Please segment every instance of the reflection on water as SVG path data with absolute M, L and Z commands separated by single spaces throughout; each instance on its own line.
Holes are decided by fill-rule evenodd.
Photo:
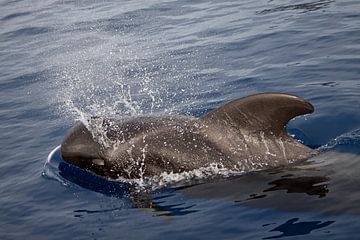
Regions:
M 115 208 L 106 209 L 96 210 L 90 210 L 84 209 L 74 210 L 73 212 L 75 213 L 74 217 L 81 218 L 86 214 L 101 214 L 109 212 L 109 213 L 119 210 L 121 210 L 121 208 L 119 207 Z
M 131 191 L 129 194 L 130 199 L 133 201 L 134 205 L 138 208 L 150 209 L 154 212 L 156 216 L 180 216 L 190 214 L 199 211 L 192 209 L 197 205 L 193 204 L 188 205 L 184 202 L 168 204 L 164 199 L 174 196 L 173 194 L 166 194 L 165 196 L 155 197 L 153 199 L 153 195 L 146 192 L 138 191 Z
M 287 190 L 286 193 L 304 193 L 308 195 L 316 195 L 320 198 L 325 197 L 329 190 L 327 184 L 321 184 L 330 180 L 328 177 L 322 176 L 310 176 L 292 177 L 294 178 L 288 177 L 283 176 L 282 178 L 269 182 L 268 185 L 276 185 L 266 189 L 261 192 L 268 192 L 282 190 Z M 268 195 L 264 194 L 253 193 L 245 200 L 254 200 L 264 198 Z M 274 173 L 269 173 L 272 174 Z
M 326 227 L 334 223 L 336 221 L 324 221 L 326 222 L 318 221 L 298 222 L 300 218 L 293 218 L 282 224 L 280 225 L 269 231 L 273 232 L 277 231 L 282 233 L 282 234 L 274 236 L 263 238 L 264 239 L 272 239 L 285 237 L 301 235 L 306 235 L 310 233 L 314 230 Z
M 317 195 L 320 197 L 325 197 L 326 195 L 329 191 L 326 184 L 320 184 L 322 183 L 331 180 L 327 177 L 319 176 L 312 176 L 308 177 L 303 177 L 287 178 L 283 178 L 273 181 L 268 184 L 272 185 L 276 185 L 272 187 L 264 190 L 264 192 L 280 190 L 287 190 L 287 193 L 305 193 L 309 195 Z
M 257 14 L 266 14 L 270 13 L 286 11 L 297 10 L 301 11 L 303 13 L 307 12 L 314 11 L 328 7 L 331 2 L 333 2 L 334 1 L 326 0 L 320 0 L 318 1 L 310 2 L 306 3 L 296 4 L 289 5 L 276 7 L 269 9 L 267 9 L 257 12 Z
M 358 215 L 360 211 L 359 205 L 354 203 L 359 197 L 357 186 L 358 178 L 358 169 L 357 165 L 360 159 L 358 154 L 331 151 L 324 152 L 302 165 L 265 171 L 254 172 L 241 176 L 193 186 L 177 190 L 187 197 L 198 199 L 216 199 L 230 201 L 234 202 L 236 206 L 243 207 L 248 207 L 260 209 L 272 209 L 285 212 L 314 212 L 326 214 L 345 214 Z
M 199 212 L 196 201 L 189 203 L 189 199 L 221 199 L 232 202 L 241 207 L 259 208 L 264 209 L 269 208 L 284 211 L 317 212 L 341 214 L 349 213 L 354 214 L 360 213 L 360 208 L 353 204 L 353 199 L 359 198 L 353 182 L 358 180 L 351 176 L 357 176 L 357 169 L 352 166 L 358 162 L 360 155 L 330 151 L 322 153 L 309 162 L 296 166 L 249 173 L 241 176 L 208 180 L 204 179 L 203 182 L 193 182 L 189 181 L 184 185 L 174 188 L 168 188 L 160 189 L 155 192 L 150 190 L 140 191 L 137 187 L 127 183 L 116 181 L 111 181 L 100 177 L 62 161 L 57 148 L 49 162 L 52 167 L 53 175 L 59 175 L 56 179 L 61 178 L 61 182 L 65 180 L 87 189 L 112 197 L 118 198 L 126 202 L 128 207 L 148 209 L 157 216 L 181 216 Z M 354 173 L 348 170 L 345 176 L 341 169 L 352 169 Z M 82 214 L 76 212 L 77 217 Z M 52 166 L 58 164 L 58 168 Z

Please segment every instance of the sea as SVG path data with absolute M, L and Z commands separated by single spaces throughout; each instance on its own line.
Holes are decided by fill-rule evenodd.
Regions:
M 360 239 L 360 0 L 118 0 L 0 0 L 0 240 L 33 239 L 125 239 L 215 239 Z M 78 121 L 83 121 L 93 116 L 126 117 L 169 115 L 188 115 L 198 117 L 234 99 L 262 92 L 281 92 L 300 96 L 312 103 L 316 109 L 313 114 L 296 118 L 288 124 L 288 133 L 302 143 L 321 152 L 305 162 L 286 167 L 236 174 L 224 171 L 200 172 L 194 175 L 170 175 L 154 188 L 144 191 L 132 191 L 131 187 L 121 181 L 105 179 L 66 163 L 61 157 L 59 148 L 68 130 Z

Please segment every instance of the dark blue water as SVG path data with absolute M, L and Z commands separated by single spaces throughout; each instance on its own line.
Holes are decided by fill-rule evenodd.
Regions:
M 360 2 L 350 0 L 252 1 L 54 1 L 17 1 L 3 0 L 0 5 L 0 239 L 277 239 L 358 239 L 360 225 Z M 290 123 L 289 131 L 308 146 L 321 148 L 327 151 L 302 165 L 253 173 L 242 176 L 208 180 L 199 185 L 163 189 L 147 194 L 131 194 L 129 187 L 116 182 L 105 181 L 62 162 L 56 150 L 44 168 L 49 153 L 60 144 L 66 132 L 77 119 L 92 115 L 134 116 L 144 114 L 189 114 L 198 116 L 236 98 L 264 91 L 279 91 L 300 95 L 314 104 L 316 112 L 310 116 L 298 118 Z

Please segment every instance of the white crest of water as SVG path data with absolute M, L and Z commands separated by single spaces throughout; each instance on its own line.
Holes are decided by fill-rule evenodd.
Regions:
M 141 189 L 146 189 L 151 188 L 151 190 L 154 190 L 169 186 L 171 187 L 180 183 L 183 185 L 191 184 L 197 181 L 206 180 L 211 178 L 222 177 L 228 177 L 232 176 L 241 175 L 245 173 L 245 171 L 239 170 L 229 169 L 218 163 L 212 163 L 205 167 L 200 167 L 196 169 L 182 172 L 178 173 L 170 172 L 164 172 L 159 175 L 137 179 L 125 180 L 127 179 L 119 178 L 118 181 L 132 182 L 130 183 L 135 184 Z

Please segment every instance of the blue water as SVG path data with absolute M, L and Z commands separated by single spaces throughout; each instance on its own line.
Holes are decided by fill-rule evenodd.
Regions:
M 307 0 L 239 1 L 108 1 L 104 0 L 56 1 L 15 1 L 5 0 L 0 3 L 0 123 L 0 239 L 277 239 L 358 239 L 360 226 L 360 4 L 356 1 Z M 320 147 L 324 152 L 302 165 L 253 173 L 242 176 L 209 180 L 193 186 L 167 188 L 146 194 L 132 195 L 128 186 L 104 180 L 65 164 L 57 151 L 47 157 L 61 142 L 67 130 L 74 124 L 75 120 L 94 115 L 119 116 L 132 116 L 152 114 L 187 114 L 199 116 L 231 100 L 251 94 L 266 91 L 280 91 L 299 95 L 312 102 L 317 110 L 314 114 L 296 119 L 290 123 L 289 130 L 297 138 L 313 148 Z

